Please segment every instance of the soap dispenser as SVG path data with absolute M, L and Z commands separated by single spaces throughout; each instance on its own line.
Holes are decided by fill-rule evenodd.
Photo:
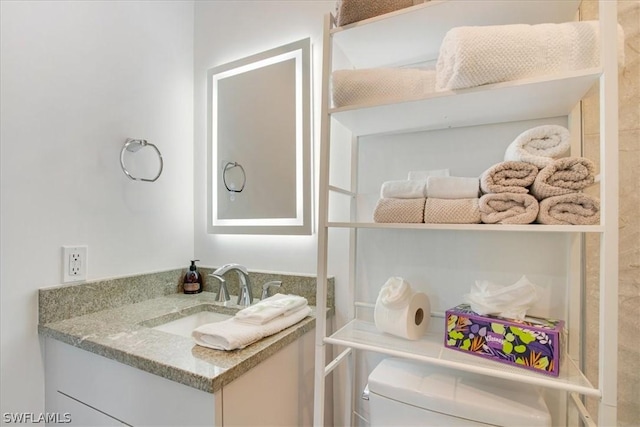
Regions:
M 203 288 L 203 280 L 201 274 L 197 270 L 195 262 L 200 260 L 191 260 L 191 265 L 189 269 L 184 278 L 184 282 L 183 287 L 185 294 L 194 294 L 202 292 Z

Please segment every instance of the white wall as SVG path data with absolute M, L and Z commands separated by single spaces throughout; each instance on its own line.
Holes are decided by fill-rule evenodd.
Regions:
M 2 257 L 1 280 L 1 412 L 44 412 L 43 368 L 37 330 L 37 289 L 61 283 L 61 245 L 87 244 L 89 248 L 88 280 L 185 267 L 193 255 L 193 1 L 166 2 L 1 2 L 1 243 Z M 145 138 L 159 147 L 166 163 L 163 174 L 154 184 L 130 181 L 119 168 L 119 151 L 127 137 Z M 140 172 L 148 172 L 152 165 L 137 165 Z
M 194 122 L 195 154 L 195 253 L 204 265 L 214 266 L 229 262 L 241 263 L 254 270 L 280 271 L 316 274 L 317 235 L 305 236 L 212 235 L 206 233 L 206 165 L 207 145 L 206 122 L 206 79 L 207 69 L 307 37 L 311 37 L 312 47 L 314 129 L 313 134 L 315 164 L 318 160 L 321 72 L 323 16 L 335 7 L 335 1 L 226 1 L 222 2 L 196 2 L 195 13 Z M 315 180 L 314 193 L 317 188 L 317 177 Z

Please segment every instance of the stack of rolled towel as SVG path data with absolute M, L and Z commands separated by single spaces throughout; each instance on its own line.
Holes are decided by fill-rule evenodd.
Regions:
M 436 223 L 467 224 L 480 223 L 480 213 L 478 205 L 479 189 L 479 179 L 475 177 L 456 177 L 448 176 L 448 169 L 435 171 L 410 172 L 409 180 L 399 181 L 390 181 L 383 183 L 379 200 L 374 211 L 374 221 L 381 223 Z
M 233 318 L 220 322 L 203 325 L 197 328 L 191 333 L 196 344 L 206 347 L 219 350 L 228 350 L 241 349 L 263 338 L 274 334 L 301 321 L 312 312 L 305 297 L 294 295 L 276 294 L 238 312 Z
M 478 178 L 448 176 L 448 170 L 421 172 L 410 172 L 409 180 L 384 182 L 381 189 L 381 197 L 374 211 L 374 221 L 382 223 L 423 223 L 464 224 L 484 223 L 491 224 L 524 224 L 537 223 L 551 225 L 589 225 L 598 224 L 600 220 L 600 208 L 598 199 L 581 191 L 593 184 L 595 166 L 591 160 L 581 157 L 562 157 L 570 150 L 570 134 L 566 128 L 556 125 L 543 125 L 528 130 L 520 134 L 506 149 L 505 160 L 490 167 Z
M 570 138 L 569 131 L 562 126 L 546 125 L 530 129 L 520 134 L 506 149 L 504 161 L 494 165 L 485 171 L 481 176 L 481 188 L 483 195 L 479 200 L 482 222 L 489 224 L 529 224 L 535 221 L 539 212 L 539 205 L 537 199 L 529 193 L 529 188 L 533 183 L 540 169 L 552 161 L 554 157 L 558 157 L 566 153 L 570 148 Z
M 479 199 L 482 223 L 528 224 L 534 221 L 543 224 L 590 225 L 599 223 L 599 201 L 594 197 L 580 192 L 585 188 L 594 183 L 594 164 L 588 159 L 580 157 L 560 157 L 570 150 L 570 133 L 565 127 L 554 125 L 544 125 L 527 130 L 518 136 L 507 148 L 504 161 L 493 166 L 481 175 L 481 188 L 484 195 Z
M 529 194 L 528 187 L 532 185 L 538 173 L 538 169 L 535 165 L 520 161 L 505 161 L 492 166 L 481 175 L 480 183 L 483 194 L 479 201 L 480 216 L 483 223 L 492 224 L 498 223 L 505 224 L 528 224 L 534 222 L 537 216 L 539 208 L 536 198 Z
M 581 157 L 568 157 L 555 160 L 550 164 L 542 169 L 536 178 L 531 188 L 531 192 L 540 202 L 540 210 L 536 221 L 542 224 L 557 225 L 594 225 L 600 223 L 600 209 L 599 200 L 592 196 L 581 191 L 594 183 L 594 172 L 595 166 L 591 160 Z

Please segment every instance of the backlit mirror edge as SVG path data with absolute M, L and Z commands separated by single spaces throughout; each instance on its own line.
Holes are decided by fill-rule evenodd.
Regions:
M 306 38 L 210 69 L 207 75 L 207 233 L 212 234 L 300 235 L 312 235 L 313 231 L 311 174 L 312 170 L 311 145 L 311 38 Z M 214 144 L 212 130 L 212 81 L 214 75 L 268 58 L 297 50 L 301 51 L 302 73 L 302 153 L 302 217 L 280 220 L 263 220 L 259 219 L 245 220 L 234 220 L 238 222 L 253 222 L 253 224 L 223 225 L 214 225 L 214 201 L 216 197 L 216 189 L 213 183 L 214 172 L 213 157 L 213 150 L 217 148 Z M 297 224 L 265 225 L 264 222 L 287 222 L 288 220 Z M 296 157 L 300 159 L 300 154 L 296 152 Z

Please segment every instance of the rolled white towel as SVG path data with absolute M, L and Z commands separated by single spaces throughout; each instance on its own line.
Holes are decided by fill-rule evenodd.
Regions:
M 400 277 L 390 277 L 382 287 L 378 295 L 377 302 L 390 309 L 396 309 L 405 307 L 409 302 L 413 292 L 409 283 Z
M 228 350 L 241 349 L 263 338 L 274 334 L 301 321 L 311 313 L 311 308 L 306 306 L 297 310 L 286 316 L 281 316 L 273 320 L 262 325 L 256 325 L 241 321 L 234 317 L 225 321 L 203 325 L 197 328 L 192 332 L 192 336 L 196 344 L 206 347 L 219 350 Z
M 431 176 L 427 178 L 426 197 L 430 198 L 449 199 L 460 199 L 477 198 L 479 194 L 479 178 L 471 177 L 449 177 Z
M 592 68 L 599 66 L 600 52 L 599 21 L 580 21 L 555 24 L 549 23 L 534 25 L 521 24 L 505 25 L 456 27 L 447 32 L 442 42 L 436 66 L 436 90 L 442 91 L 468 88 L 488 84 Z M 624 65 L 624 35 L 622 27 L 618 25 L 618 60 L 620 65 Z
M 408 180 L 426 180 L 430 176 L 449 176 L 450 174 L 449 169 L 437 169 L 439 170 L 416 171 L 410 171 L 408 175 Z
M 303 297 L 295 295 L 286 295 L 278 293 L 263 300 L 236 313 L 235 317 L 240 321 L 259 325 L 264 324 L 280 316 L 285 316 L 307 305 L 308 303 L 307 299 Z
M 400 180 L 398 181 L 387 181 L 382 184 L 380 195 L 381 198 L 393 198 L 402 199 L 421 198 L 425 197 L 426 187 L 426 180 Z
M 541 169 L 553 162 L 553 160 L 562 156 L 570 150 L 570 133 L 568 129 L 558 125 L 544 125 L 532 128 L 520 134 L 506 149 L 504 161 L 520 161 L 532 164 Z

